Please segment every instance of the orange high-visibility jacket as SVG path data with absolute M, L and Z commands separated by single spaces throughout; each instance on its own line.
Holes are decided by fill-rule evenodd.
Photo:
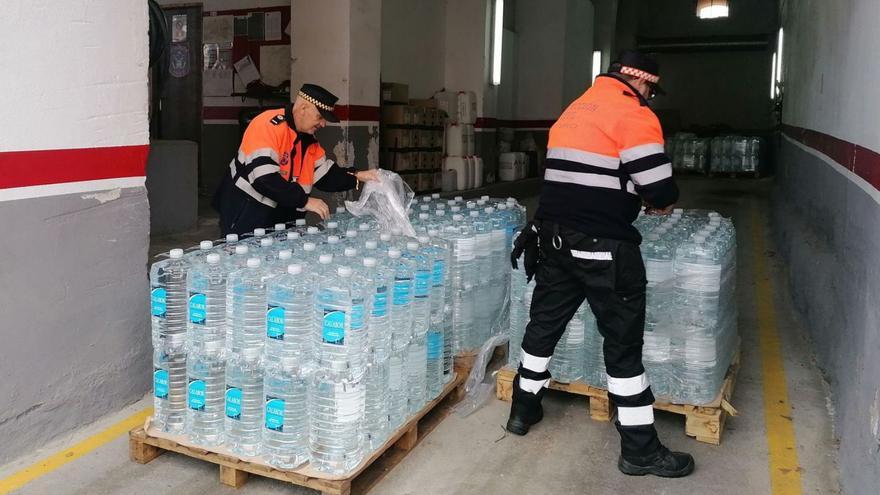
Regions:
M 678 200 L 678 189 L 672 177 L 671 163 L 664 150 L 664 142 L 660 122 L 639 93 L 628 83 L 612 75 L 601 75 L 585 93 L 569 105 L 550 130 L 544 180 L 536 218 L 558 223 L 581 232 L 598 237 L 639 242 L 641 238 L 632 223 L 637 217 L 643 199 L 651 206 L 663 208 Z
M 313 187 L 330 192 L 352 189 L 356 184 L 356 179 L 328 158 L 324 150 L 312 135 L 296 132 L 293 121 L 291 106 L 281 109 L 268 110 L 257 115 L 247 127 L 236 157 L 231 161 L 228 172 L 215 199 L 214 206 L 220 213 L 220 223 L 223 233 L 247 233 L 258 227 L 267 227 L 279 222 L 286 222 L 304 214 L 295 212 L 305 205 Z

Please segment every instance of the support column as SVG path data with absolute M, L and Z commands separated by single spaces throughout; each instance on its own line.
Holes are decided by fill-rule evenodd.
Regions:
M 296 91 L 305 82 L 321 85 L 340 98 L 335 109 L 341 120 L 339 124 L 331 124 L 317 133 L 318 138 L 330 157 L 343 166 L 355 166 L 361 169 L 378 167 L 381 33 L 381 0 L 292 0 L 291 7 L 292 90 Z

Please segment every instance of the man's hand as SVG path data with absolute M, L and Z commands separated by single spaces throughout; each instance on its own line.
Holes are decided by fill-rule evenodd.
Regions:
M 358 180 L 362 182 L 379 181 L 378 169 L 369 169 L 371 170 L 356 171 L 355 175 Z
M 315 198 L 310 197 L 307 201 L 306 205 L 302 208 L 306 211 L 316 213 L 322 220 L 326 220 L 330 216 L 329 208 L 323 200 Z
M 675 206 L 676 205 L 672 204 L 664 208 L 657 208 L 649 206 L 645 209 L 645 214 L 650 215 L 668 215 L 672 213 Z

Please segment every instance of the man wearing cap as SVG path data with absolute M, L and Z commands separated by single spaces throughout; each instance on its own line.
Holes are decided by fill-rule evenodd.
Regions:
M 626 50 L 584 94 L 570 104 L 550 130 L 544 182 L 535 219 L 518 236 L 511 258 L 513 265 L 523 252 L 526 275 L 537 279 L 522 347 L 521 360 L 513 387 L 513 398 L 507 430 L 522 436 L 543 417 L 541 400 L 550 377 L 548 366 L 555 347 L 570 320 L 585 300 L 590 306 L 604 340 L 603 350 L 607 373 L 609 397 L 618 409 L 616 425 L 622 440 L 618 468 L 628 475 L 687 476 L 695 467 L 690 454 L 671 452 L 660 443 L 653 422 L 653 395 L 641 360 L 645 317 L 646 274 L 639 247 L 642 238 L 632 224 L 645 201 L 648 213 L 669 214 L 679 194 L 664 147 L 660 123 L 647 104 L 660 89 L 658 63 L 638 52 Z
M 313 187 L 328 192 L 345 191 L 356 187 L 359 182 L 377 180 L 376 170 L 358 171 L 352 168 L 342 168 L 326 157 L 326 153 L 313 135 L 328 122 L 339 122 L 338 117 L 333 112 L 337 97 L 322 87 L 304 83 L 293 103 L 282 109 L 267 110 L 254 118 L 245 131 L 237 156 L 231 161 L 229 170 L 215 195 L 213 206 L 220 214 L 220 227 L 223 234 L 232 233 L 240 234 L 303 217 L 307 211 L 316 213 L 323 219 L 329 217 L 329 208 L 323 200 L 309 197 Z

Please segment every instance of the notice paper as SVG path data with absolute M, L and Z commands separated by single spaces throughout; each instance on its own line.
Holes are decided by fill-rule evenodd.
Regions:
M 245 85 L 260 79 L 260 74 L 249 54 L 238 61 L 234 63 L 235 70 Z
M 281 19 L 281 12 L 276 11 L 274 12 L 267 12 L 265 15 L 265 23 L 264 30 L 265 40 L 269 41 L 280 40 L 282 39 L 281 32 L 282 34 Z
M 208 16 L 203 18 L 203 43 L 217 43 L 232 42 L 234 35 L 234 16 L 227 15 L 221 16 Z

